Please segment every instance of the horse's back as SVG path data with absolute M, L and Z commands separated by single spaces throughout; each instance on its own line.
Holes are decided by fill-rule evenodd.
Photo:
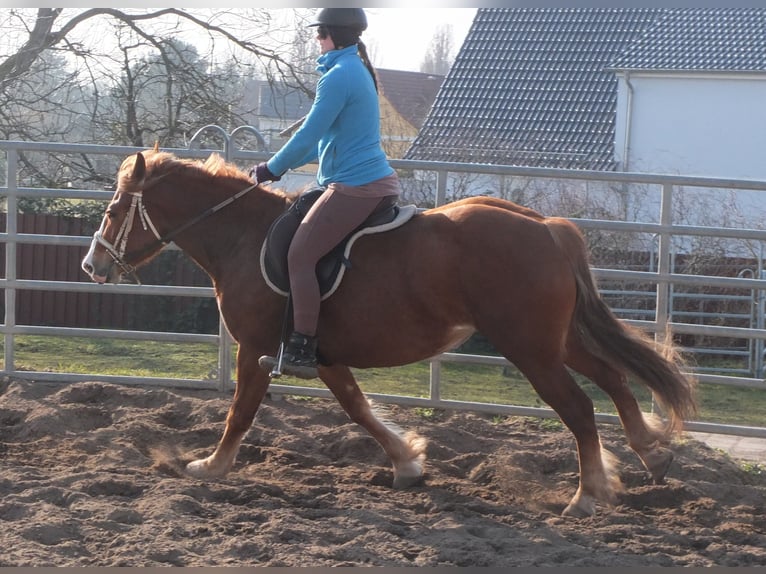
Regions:
M 414 304 L 435 309 L 449 300 L 453 315 L 470 315 L 465 298 L 481 301 L 494 296 L 504 300 L 516 294 L 520 299 L 528 299 L 543 291 L 565 287 L 572 283 L 571 269 L 562 250 L 558 248 L 543 216 L 534 211 L 506 201 L 490 198 L 470 198 L 419 213 L 404 226 L 387 233 L 360 239 L 351 254 L 351 268 L 340 288 L 349 293 L 377 292 L 384 286 L 381 296 L 399 305 Z
M 504 259 L 511 258 L 525 260 L 530 257 L 545 259 L 549 257 L 559 263 L 560 252 L 547 225 L 549 219 L 536 211 L 506 200 L 490 197 L 478 196 L 457 201 L 423 212 L 420 223 L 423 229 L 411 229 L 417 234 L 434 232 L 441 235 L 442 240 L 450 239 L 454 247 L 455 242 L 462 243 L 464 252 L 459 253 L 462 260 L 468 255 L 481 258 Z
M 569 274 L 563 251 L 557 245 L 547 223 L 559 218 L 549 219 L 531 209 L 500 199 L 488 197 L 472 197 L 424 211 L 416 215 L 405 225 L 392 231 L 360 240 L 351 257 L 352 268 L 360 264 L 370 271 L 373 266 L 390 281 L 395 281 L 394 276 L 406 273 L 404 281 L 411 284 L 411 277 L 418 277 L 417 285 L 438 291 L 438 285 L 453 283 L 462 277 L 467 281 L 473 282 L 473 278 L 479 279 L 488 273 L 498 276 L 527 277 L 527 284 L 538 273 L 549 274 L 555 279 L 558 268 Z
M 457 207 L 470 206 L 479 206 L 497 208 L 525 217 L 540 221 L 546 220 L 545 216 L 532 209 L 504 199 L 487 196 L 473 196 L 449 203 L 442 206 L 426 212 L 436 212 Z

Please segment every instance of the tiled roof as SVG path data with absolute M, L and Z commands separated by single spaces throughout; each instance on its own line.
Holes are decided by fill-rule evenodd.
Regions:
M 398 113 L 417 129 L 421 128 L 438 92 L 439 88 L 444 80 L 444 76 L 424 73 L 385 69 L 376 69 L 381 91 Z
M 702 10 L 693 9 L 688 16 L 680 9 L 641 8 L 487 8 L 478 10 L 473 24 L 420 133 L 404 157 L 409 159 L 470 162 L 581 169 L 615 170 L 614 150 L 617 79 L 611 66 L 629 54 L 635 41 L 643 41 L 647 50 L 635 56 L 649 59 L 653 24 L 691 17 L 694 11 L 701 21 Z M 739 46 L 738 38 L 717 37 L 727 38 L 731 44 Z M 747 26 L 748 35 L 754 35 L 755 26 Z M 737 10 L 730 17 L 740 19 Z M 668 43 L 672 36 L 668 27 Z M 668 53 L 676 50 L 668 45 Z
M 683 9 L 670 9 L 643 35 L 631 44 L 623 54 L 611 64 L 616 69 L 707 71 L 766 71 L 766 8 L 687 8 Z

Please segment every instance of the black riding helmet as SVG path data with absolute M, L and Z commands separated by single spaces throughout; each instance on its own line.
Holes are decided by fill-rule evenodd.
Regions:
M 313 26 L 344 27 L 353 28 L 363 32 L 367 27 L 367 19 L 364 10 L 360 8 L 323 8 L 317 12 L 313 21 L 307 26 Z

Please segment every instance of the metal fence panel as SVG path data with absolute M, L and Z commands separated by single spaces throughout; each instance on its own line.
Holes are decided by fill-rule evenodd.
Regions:
M 67 328 L 17 324 L 16 309 L 20 292 L 38 290 L 73 293 L 100 293 L 184 297 L 214 297 L 212 288 L 177 285 L 100 285 L 78 280 L 47 281 L 17 277 L 18 253 L 27 245 L 65 245 L 87 247 L 91 237 L 40 233 L 19 233 L 18 199 L 22 197 L 44 197 L 109 201 L 113 192 L 104 190 L 27 188 L 19 185 L 18 152 L 104 155 L 120 159 L 139 150 L 133 147 L 5 141 L 0 146 L 5 155 L 7 180 L 0 190 L 7 207 L 6 227 L 0 238 L 5 245 L 5 277 L 0 280 L 0 286 L 4 291 L 5 321 L 1 328 L 4 338 L 4 374 L 44 381 L 70 382 L 96 379 L 130 385 L 153 385 L 230 390 L 234 385 L 231 368 L 232 342 L 221 322 L 218 334 L 166 333 L 130 330 Z M 766 283 L 759 275 L 731 277 L 674 273 L 671 266 L 671 242 L 677 236 L 719 237 L 765 242 L 765 230 L 683 225 L 673 224 L 671 213 L 672 195 L 682 187 L 694 187 L 766 191 L 766 182 L 759 181 L 613 172 L 600 172 L 454 163 L 392 160 L 392 166 L 401 171 L 435 173 L 436 181 L 433 197 L 436 205 L 445 202 L 449 174 L 467 174 L 652 185 L 662 188 L 659 222 L 619 221 L 572 218 L 581 228 L 654 234 L 658 239 L 655 270 L 649 271 L 593 268 L 597 280 L 645 282 L 656 286 L 653 319 L 624 319 L 661 337 L 667 332 L 714 337 L 740 337 L 759 345 L 760 365 L 763 358 L 763 342 L 766 338 L 761 310 L 746 328 L 675 321 L 670 305 L 677 288 L 701 286 L 751 290 L 761 302 Z M 15 366 L 14 339 L 18 335 L 45 335 L 183 342 L 202 342 L 217 345 L 218 365 L 213 378 L 195 380 L 154 377 L 109 376 L 97 373 L 59 373 L 20 371 Z M 416 406 L 468 409 L 493 413 L 556 417 L 551 409 L 497 404 L 455 401 L 441 398 L 440 374 L 443 361 L 503 366 L 508 364 L 505 359 L 489 356 L 446 353 L 431 360 L 429 398 L 368 394 L 379 401 Z M 229 134 L 223 133 L 223 149 L 170 149 L 178 156 L 204 158 L 214 150 L 229 159 L 251 162 L 267 159 L 269 153 L 234 149 L 232 141 L 236 131 Z M 687 423 L 688 430 L 766 437 L 766 428 L 696 422 Z M 766 389 L 762 378 L 699 373 L 698 378 L 703 382 Z M 279 385 L 271 386 L 271 392 L 330 397 L 325 389 Z M 598 421 L 618 422 L 615 416 L 599 414 Z

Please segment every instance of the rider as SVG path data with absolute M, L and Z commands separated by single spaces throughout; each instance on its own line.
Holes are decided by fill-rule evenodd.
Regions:
M 366 13 L 360 8 L 325 8 L 318 11 L 310 26 L 316 27 L 321 54 L 317 61 L 320 74 L 313 104 L 302 125 L 274 156 L 252 168 L 250 173 L 256 182 L 278 181 L 285 172 L 318 159 L 317 181 L 325 190 L 302 221 L 289 248 L 288 259 L 294 330 L 289 337 L 282 358 L 282 372 L 305 379 L 317 376 L 317 331 L 320 306 L 320 290 L 315 271 L 317 262 L 368 217 L 380 204 L 401 193 L 400 183 L 381 146 L 378 89 L 376 74 L 360 36 L 367 27 Z M 261 366 L 273 368 L 277 361 L 275 357 L 261 357 Z

